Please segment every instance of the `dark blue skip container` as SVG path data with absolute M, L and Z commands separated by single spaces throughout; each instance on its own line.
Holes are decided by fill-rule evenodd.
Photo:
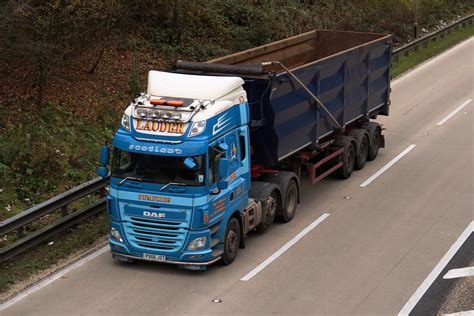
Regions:
M 316 146 L 337 131 L 335 124 L 302 87 L 280 65 L 261 66 L 262 62 L 278 61 L 291 70 L 324 105 L 342 127 L 360 119 L 374 118 L 378 115 L 388 115 L 390 102 L 390 75 L 392 44 L 392 36 L 383 34 L 340 31 L 314 30 L 309 32 L 244 51 L 209 61 L 205 67 L 186 67 L 186 62 L 178 64 L 178 68 L 202 74 L 231 75 L 237 74 L 244 79 L 251 113 L 251 128 L 252 162 L 270 168 L 300 150 L 310 146 Z

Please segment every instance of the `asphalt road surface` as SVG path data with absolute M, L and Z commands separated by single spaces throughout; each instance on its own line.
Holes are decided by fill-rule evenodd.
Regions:
M 236 261 L 230 266 L 215 265 L 205 272 L 182 271 L 172 266 L 148 263 L 122 264 L 113 261 L 108 251 L 99 255 L 13 304 L 7 302 L 0 311 L 4 315 L 134 314 L 167 315 L 185 314 L 194 315 L 261 315 L 272 314 L 295 315 L 397 315 L 432 270 L 473 219 L 473 170 L 474 154 L 473 127 L 474 87 L 474 37 L 465 42 L 393 82 L 391 116 L 379 118 L 386 129 L 386 148 L 381 150 L 377 159 L 345 181 L 330 178 L 314 186 L 305 183 L 302 193 L 302 202 L 293 221 L 287 224 L 276 224 L 263 234 L 252 233 L 247 240 L 246 249 L 241 250 Z M 263 269 L 249 273 L 269 257 Z M 292 238 L 311 225 L 297 241 Z M 284 244 L 288 246 L 275 255 Z

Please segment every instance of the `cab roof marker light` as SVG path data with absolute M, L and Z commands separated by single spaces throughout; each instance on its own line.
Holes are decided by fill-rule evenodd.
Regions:
M 166 100 L 166 105 L 178 107 L 180 107 L 184 105 L 184 102 L 180 100 L 168 100 L 167 102 Z
M 155 105 L 165 105 L 167 101 L 162 99 L 151 99 L 150 102 L 150 104 Z

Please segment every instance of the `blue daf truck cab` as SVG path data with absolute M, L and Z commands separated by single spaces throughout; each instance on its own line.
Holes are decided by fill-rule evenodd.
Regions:
M 239 248 L 244 248 L 244 238 L 251 230 L 265 230 L 277 218 L 286 223 L 294 217 L 300 198 L 301 177 L 304 172 L 314 184 L 334 172 L 345 180 L 355 169 L 362 169 L 367 161 L 375 159 L 378 151 L 385 144 L 381 126 L 372 120 L 379 115 L 388 115 L 390 84 L 391 36 L 380 34 L 316 30 L 206 63 L 180 62 L 175 73 L 149 71 L 147 91 L 132 101 L 123 114 L 121 125 L 114 136 L 107 207 L 110 220 L 110 246 L 114 258 L 121 261 L 144 260 L 175 264 L 185 269 L 200 270 L 217 261 L 227 264 L 234 262 Z M 104 177 L 108 175 L 109 147 L 105 146 L 101 148 L 99 175 Z

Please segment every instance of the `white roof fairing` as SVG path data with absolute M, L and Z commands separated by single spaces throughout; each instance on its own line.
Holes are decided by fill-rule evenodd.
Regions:
M 151 70 L 148 75 L 148 82 L 147 93 L 154 96 L 184 98 L 200 100 L 212 100 L 225 99 L 223 97 L 239 88 L 243 90 L 242 86 L 244 82 L 240 77 L 206 76 L 196 75 L 180 74 L 157 71 Z

